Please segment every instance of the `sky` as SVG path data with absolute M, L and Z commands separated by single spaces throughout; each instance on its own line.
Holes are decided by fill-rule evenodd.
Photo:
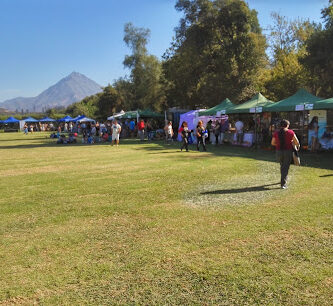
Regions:
M 123 41 L 124 24 L 131 21 L 134 26 L 148 28 L 152 31 L 148 47 L 148 52 L 160 58 L 170 45 L 176 27 L 182 15 L 173 8 L 177 0 L 0 0 L 0 101 L 20 96 L 28 97 L 37 95 L 69 74 L 74 71 L 82 73 L 104 87 L 115 80 L 128 74 L 122 63 L 125 55 L 131 53 Z M 274 11 L 292 19 L 299 17 L 312 20 L 320 23 L 321 9 L 328 4 L 328 0 L 247 0 L 251 9 L 257 9 L 260 25 L 265 29 L 271 22 L 270 14 Z

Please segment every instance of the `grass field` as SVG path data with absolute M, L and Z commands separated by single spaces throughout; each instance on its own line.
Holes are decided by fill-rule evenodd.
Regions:
M 57 304 L 61 305 L 92 304 L 240 304 L 330 305 L 332 300 L 333 273 L 332 268 L 333 154 L 302 154 L 303 167 L 291 167 L 289 190 L 279 190 L 279 168 L 273 152 L 231 147 L 218 148 L 208 147 L 209 152 L 179 152 L 178 145 L 165 146 L 161 143 L 140 143 L 136 141 L 125 141 L 117 148 L 106 144 L 86 145 L 57 145 L 44 134 L 25 135 L 1 133 L 0 141 L 0 304 Z

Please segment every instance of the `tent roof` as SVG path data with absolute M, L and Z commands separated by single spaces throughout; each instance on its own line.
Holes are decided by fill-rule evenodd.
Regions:
M 86 118 L 86 116 L 84 115 L 80 115 L 78 116 L 74 118 L 73 117 L 73 121 L 77 122 L 84 118 Z
M 68 122 L 73 121 L 73 118 L 69 116 L 65 116 L 65 117 L 58 120 L 60 122 Z
M 28 122 L 39 122 L 39 121 L 32 117 L 28 117 L 24 119 L 23 120 L 23 121 Z
M 225 114 L 227 110 L 236 106 L 236 105 L 231 102 L 227 97 L 226 99 L 219 104 L 207 110 L 201 111 L 199 112 L 199 116 L 213 116 L 217 114 L 217 112 L 221 112 L 225 111 Z
M 164 116 L 165 115 L 149 110 L 139 110 L 135 111 L 130 111 L 126 112 L 117 118 L 130 119 L 137 118 L 137 113 L 139 113 L 139 117 L 144 118 L 163 118 Z
M 84 117 L 81 118 L 76 121 L 80 122 L 95 122 L 95 120 L 84 116 Z
M 40 118 L 39 122 L 53 122 L 57 120 L 47 117 L 45 117 L 41 119 Z
M 328 109 L 333 109 L 333 98 L 331 98 L 329 99 L 321 100 L 315 103 L 314 105 L 314 109 L 321 110 L 319 109 L 323 110 Z
M 262 111 L 266 111 L 268 106 L 273 104 L 275 103 L 269 100 L 260 93 L 257 93 L 255 96 L 248 101 L 238 105 L 235 105 L 234 107 L 227 110 L 227 114 L 251 113 L 259 112 L 261 112 L 255 109 L 261 106 L 262 110 Z
M 287 98 L 277 102 L 267 108 L 267 110 L 271 112 L 296 111 L 296 106 L 299 105 L 310 104 L 314 104 L 318 101 L 322 99 L 321 98 L 314 96 L 304 89 L 299 89 L 295 94 Z
M 7 123 L 17 123 L 21 120 L 19 120 L 13 117 L 8 117 L 7 119 L 2 122 L 6 124 Z

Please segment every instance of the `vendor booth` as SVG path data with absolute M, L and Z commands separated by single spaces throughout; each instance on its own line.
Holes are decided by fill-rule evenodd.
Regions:
M 195 130 L 197 122 L 198 122 L 198 113 L 204 110 L 192 110 L 188 112 L 180 115 L 180 118 L 178 130 L 181 126 L 182 122 L 186 121 L 188 124 L 189 131 L 190 130 Z M 178 141 L 182 141 L 182 138 L 180 134 L 178 134 L 177 139 Z
M 260 93 L 258 93 L 248 101 L 241 104 L 235 106 L 227 110 L 227 114 L 232 116 L 233 121 L 236 121 L 236 118 L 240 119 L 244 124 L 244 131 L 243 146 L 251 146 L 255 143 L 263 142 L 264 143 L 269 143 L 269 134 L 270 114 L 268 111 L 268 107 L 274 104 L 274 102 L 269 100 Z M 236 143 L 236 133 L 233 136 L 233 142 Z
M 18 132 L 20 127 L 19 128 L 20 120 L 17 119 L 13 117 L 10 117 L 3 121 L 2 122 L 2 123 L 4 127 L 4 132 Z
M 33 129 L 36 130 L 36 125 L 39 121 L 32 117 L 28 117 L 22 120 L 20 120 L 20 130 L 23 130 L 25 124 L 32 125 L 33 123 Z
M 308 128 L 308 124 L 314 115 L 313 110 L 318 109 L 317 104 L 321 99 L 321 98 L 314 96 L 304 89 L 299 89 L 295 94 L 287 98 L 275 103 L 271 106 L 267 107 L 268 111 L 272 112 L 272 122 L 273 128 L 276 128 L 281 119 L 288 119 L 291 123 L 290 127 L 294 130 L 300 141 L 302 145 L 311 145 L 311 138 L 309 138 L 307 132 Z M 321 119 L 319 128 L 323 134 L 323 126 L 327 124 Z

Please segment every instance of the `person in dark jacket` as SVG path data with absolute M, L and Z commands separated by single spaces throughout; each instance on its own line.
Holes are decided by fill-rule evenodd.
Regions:
M 202 144 L 203 150 L 204 151 L 206 151 L 205 136 L 205 134 L 204 136 L 206 130 L 203 124 L 203 122 L 201 119 L 198 123 L 196 130 L 197 144 L 197 150 L 200 151 L 200 144 Z
M 181 151 L 185 148 L 187 153 L 189 151 L 188 149 L 189 139 L 191 136 L 191 130 L 189 130 L 188 125 L 186 121 L 185 120 L 182 124 L 180 129 L 179 130 L 180 134 L 181 132 L 182 142 Z

